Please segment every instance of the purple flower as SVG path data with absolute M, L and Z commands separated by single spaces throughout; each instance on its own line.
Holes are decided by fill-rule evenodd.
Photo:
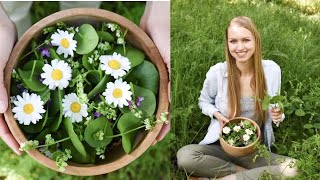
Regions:
M 43 57 L 47 56 L 45 57 L 50 57 L 51 55 L 49 51 L 49 49 L 45 48 L 41 51 L 41 54 Z
M 17 84 L 17 87 L 19 91 L 21 94 L 26 90 L 22 84 Z
M 132 110 L 133 108 L 132 102 L 128 100 L 127 101 L 129 105 L 129 109 Z
M 137 108 L 138 107 L 142 106 L 141 105 L 141 102 L 144 101 L 144 97 L 137 97 L 135 101 L 136 101 Z
M 102 114 L 96 111 L 94 114 L 94 117 L 95 119 L 100 117 L 101 115 L 102 117 Z

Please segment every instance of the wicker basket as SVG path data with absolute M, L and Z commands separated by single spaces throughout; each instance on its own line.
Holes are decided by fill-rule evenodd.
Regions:
M 158 97 L 157 111 L 156 116 L 159 117 L 161 113 L 168 110 L 169 103 L 168 100 L 168 73 L 161 56 L 155 45 L 145 32 L 132 22 L 121 16 L 105 10 L 89 8 L 77 8 L 58 12 L 43 19 L 32 26 L 21 38 L 17 43 L 14 48 L 11 55 L 4 72 L 5 77 L 5 86 L 7 90 L 10 95 L 11 73 L 13 69 L 17 64 L 20 57 L 32 39 L 37 37 L 42 33 L 42 29 L 58 22 L 63 21 L 71 24 L 84 23 L 111 22 L 115 22 L 125 29 L 128 29 L 126 40 L 127 41 L 144 52 L 156 67 L 160 75 L 160 83 Z M 80 164 L 69 162 L 64 172 L 67 174 L 82 176 L 96 175 L 108 173 L 120 169 L 134 160 L 147 150 L 149 146 L 153 143 L 162 128 L 162 124 L 157 124 L 154 129 L 145 134 L 140 135 L 140 140 L 133 151 L 129 154 L 126 154 L 123 150 L 121 144 L 111 149 L 108 153 L 113 155 L 108 156 L 104 161 L 98 164 Z M 13 135 L 20 144 L 28 140 L 20 129 L 16 121 L 13 116 L 9 102 L 9 107 L 4 115 L 7 123 Z M 57 171 L 58 169 L 54 161 L 42 154 L 37 149 L 26 152 L 40 163 L 52 169 Z
M 230 119 L 229 122 L 230 123 L 237 123 L 243 120 L 245 120 L 249 121 L 256 127 L 257 131 L 257 140 L 253 143 L 244 147 L 237 147 L 229 145 L 222 137 L 222 130 L 228 123 L 224 124 L 220 131 L 220 143 L 225 152 L 234 157 L 239 157 L 248 155 L 254 152 L 255 152 L 254 145 L 260 142 L 261 134 L 260 128 L 257 123 L 250 119 L 243 117 L 235 117 L 237 118 Z

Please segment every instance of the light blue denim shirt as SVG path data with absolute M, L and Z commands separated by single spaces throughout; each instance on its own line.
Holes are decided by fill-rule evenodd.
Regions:
M 222 62 L 215 65 L 211 67 L 207 73 L 199 99 L 199 106 L 202 111 L 202 113 L 210 117 L 211 117 L 211 122 L 207 133 L 205 137 L 199 144 L 208 144 L 216 142 L 219 138 L 220 129 L 220 125 L 213 115 L 213 113 L 218 111 L 226 117 L 228 117 L 227 100 L 228 77 L 227 70 L 227 66 L 226 62 Z M 268 94 L 272 97 L 273 96 L 280 92 L 281 82 L 281 70 L 279 66 L 273 61 L 269 60 L 262 60 L 262 64 L 265 76 L 267 87 Z M 269 148 L 274 141 L 274 134 L 273 132 L 271 115 L 270 115 L 264 125 L 264 142 Z M 284 119 L 284 113 L 283 116 Z

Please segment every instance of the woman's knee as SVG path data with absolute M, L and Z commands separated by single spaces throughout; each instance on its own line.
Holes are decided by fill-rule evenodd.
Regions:
M 199 148 L 197 146 L 199 145 L 194 145 L 190 144 L 192 145 L 187 145 L 179 149 L 177 153 L 177 163 L 179 168 L 184 169 L 188 169 L 193 166 L 194 166 L 195 163 L 198 155 L 196 154 L 199 154 Z

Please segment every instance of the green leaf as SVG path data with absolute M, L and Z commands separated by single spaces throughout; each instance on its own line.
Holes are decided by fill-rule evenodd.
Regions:
M 55 50 L 56 49 L 51 48 L 49 49 L 50 53 L 50 57 L 52 60 L 56 59 L 60 60 L 61 59 L 57 54 Z
M 82 63 L 84 67 L 88 70 L 93 70 L 94 69 L 90 63 L 88 61 L 88 55 L 86 54 L 84 55 L 83 55 L 82 59 Z
M 305 116 L 305 113 L 303 109 L 297 109 L 295 112 L 296 115 L 302 117 L 300 116 Z
M 141 103 L 141 107 L 138 108 L 142 110 L 149 116 L 151 116 L 154 114 L 156 107 L 156 98 L 153 92 L 147 89 L 134 85 L 133 84 L 134 91 L 136 96 L 143 97 L 144 97 L 144 99 Z M 120 108 L 121 112 L 125 113 L 130 112 L 130 109 L 127 107 L 122 107 L 124 108 Z
M 94 50 L 97 45 L 99 41 L 99 38 L 97 32 L 96 32 L 94 27 L 89 24 L 84 24 L 80 26 L 79 31 L 75 36 L 75 40 L 77 41 L 77 45 L 76 52 L 79 54 L 84 55 L 82 54 L 87 54 Z
M 315 123 L 313 126 L 315 127 L 313 128 L 320 129 L 320 123 Z
M 127 57 L 129 60 L 131 64 L 131 68 L 132 68 L 140 64 L 144 61 L 145 57 L 145 54 L 141 51 L 137 49 L 130 46 L 127 46 L 126 50 L 126 54 L 125 54 L 122 46 L 119 46 L 115 48 L 114 51 L 121 54 L 123 56 Z
M 63 123 L 66 130 L 68 134 L 71 139 L 72 143 L 77 151 L 82 155 L 84 156 L 88 156 L 87 155 L 86 151 L 83 145 L 74 131 L 73 126 L 70 119 L 68 118 L 64 118 Z
M 42 67 L 43 69 L 44 63 L 42 61 L 36 60 L 31 60 L 33 61 L 28 61 L 27 63 L 23 65 L 22 70 L 27 71 L 32 71 L 33 67 L 34 69 L 34 74 L 37 74 L 38 75 L 42 73 L 43 72 Z
M 50 93 L 51 95 L 50 90 L 51 89 L 46 88 L 45 90 L 40 92 L 36 92 L 36 94 L 40 95 L 41 99 L 44 103 L 45 105 L 50 98 Z
M 281 102 L 285 100 L 285 97 L 280 95 L 275 95 L 277 96 L 273 96 L 270 100 L 271 105 L 272 104 L 277 104 L 275 103 Z
M 60 144 L 62 144 L 63 149 L 70 149 L 71 151 L 71 157 L 72 155 L 71 161 L 76 163 L 85 164 L 91 164 L 95 163 L 95 149 L 88 145 L 84 143 L 85 144 L 83 144 L 86 150 L 87 154 L 88 155 L 84 156 L 77 150 L 76 149 L 73 144 L 72 141 L 64 141 Z
M 109 75 L 105 75 L 102 79 L 88 94 L 88 98 L 91 100 L 96 94 L 100 94 L 105 91 L 107 82 L 108 82 L 112 79 L 111 78 Z
M 63 115 L 62 114 L 63 110 L 62 105 L 62 101 L 64 94 L 64 90 L 59 90 L 58 88 L 57 92 L 58 90 L 58 98 L 54 99 L 52 99 L 53 102 L 58 101 L 59 105 L 58 103 L 59 109 L 59 114 L 58 119 L 57 119 L 52 123 L 50 127 L 52 131 L 56 131 L 59 127 L 62 121 L 63 117 L 62 117 Z
M 45 140 L 45 136 L 53 131 L 49 130 L 51 129 L 47 127 L 48 128 L 46 128 L 40 132 L 41 133 L 37 135 L 34 139 L 40 141 L 44 141 Z
M 126 113 L 121 116 L 118 122 L 117 126 L 121 134 L 136 128 L 142 125 L 142 123 L 140 119 L 136 117 L 131 113 Z M 128 154 L 132 151 L 136 136 L 138 131 L 135 131 L 122 135 L 122 144 L 124 151 Z
M 20 69 L 18 69 L 18 73 L 21 79 L 26 87 L 27 88 L 35 92 L 43 91 L 45 90 L 47 86 L 41 83 L 36 74 L 31 75 L 31 71 L 24 71 Z M 30 79 L 30 75 L 31 77 Z
M 305 124 L 304 127 L 306 129 L 310 129 L 314 127 L 312 124 Z
M 109 120 L 104 117 L 99 117 L 91 122 L 87 127 L 85 130 L 84 134 L 84 138 L 85 140 L 90 146 L 95 147 L 103 147 L 109 144 L 112 140 L 112 138 L 106 138 L 106 136 L 112 136 L 113 134 L 113 132 Z M 95 137 L 96 133 L 98 132 L 101 131 L 104 133 L 103 140 L 100 140 Z
M 264 111 L 267 110 L 270 104 L 270 96 L 267 94 L 266 94 L 262 102 L 262 108 Z
M 91 70 L 87 72 L 85 76 L 85 78 L 86 82 L 90 85 L 94 85 L 98 84 L 101 80 L 102 76 L 102 72 L 98 70 Z
M 102 31 L 98 31 L 97 33 L 100 38 L 104 41 L 111 42 L 113 42 L 115 39 L 110 33 Z
M 155 94 L 159 93 L 158 92 L 159 86 L 159 74 L 157 70 L 154 65 L 150 62 L 148 61 L 144 61 L 144 62 L 132 70 L 128 76 L 127 75 L 126 80 L 144 88 L 146 88 L 150 90 Z

